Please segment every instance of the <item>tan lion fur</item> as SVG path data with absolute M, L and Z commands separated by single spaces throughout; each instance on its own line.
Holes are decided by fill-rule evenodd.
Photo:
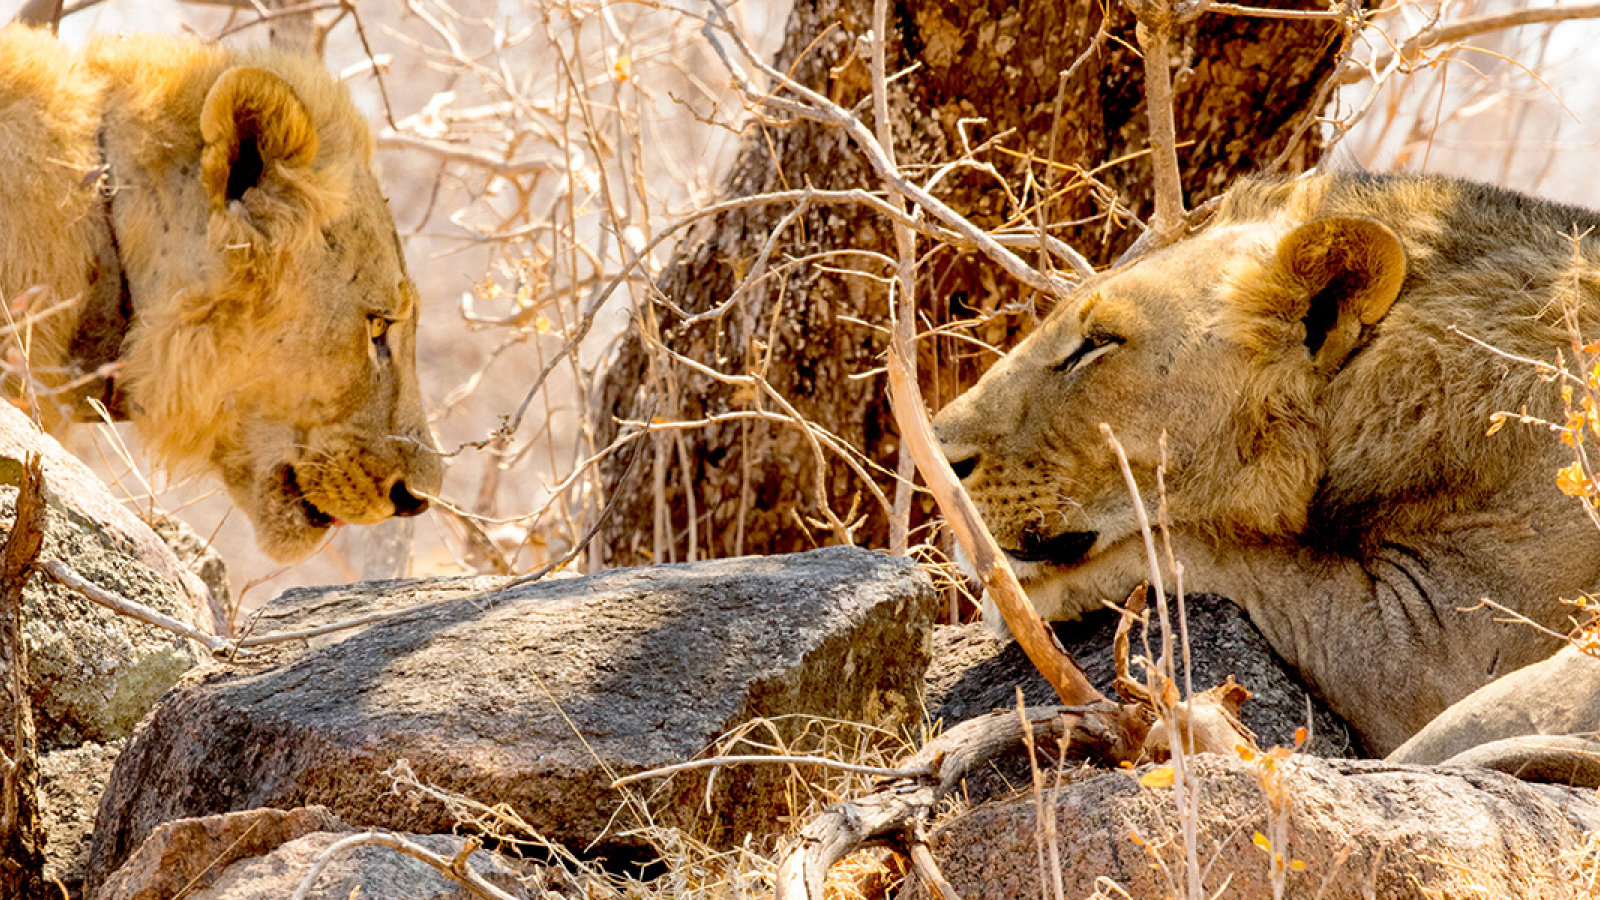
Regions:
M 149 36 L 96 38 L 79 54 L 43 33 L 12 25 L 0 35 L 0 302 L 29 297 L 22 336 L 31 384 L 11 378 L 11 394 L 34 393 L 49 426 L 93 416 L 92 399 L 129 418 L 164 465 L 216 472 L 251 519 L 262 547 L 279 558 L 301 558 L 316 547 L 331 521 L 366 522 L 420 511 L 439 486 L 441 472 L 414 375 L 416 300 L 387 205 L 370 171 L 372 138 L 345 91 L 313 61 L 274 51 L 237 51 L 189 40 Z
M 1164 433 L 1169 453 L 1168 498 L 1185 590 L 1224 594 L 1244 606 L 1272 645 L 1360 732 L 1370 751 L 1386 753 L 1448 706 L 1495 677 L 1548 656 L 1557 640 L 1478 606 L 1485 596 L 1553 629 L 1566 630 L 1568 608 L 1559 602 L 1600 584 L 1600 534 L 1553 480 L 1571 453 L 1543 428 L 1514 427 L 1486 436 L 1492 413 L 1521 411 L 1560 420 L 1559 392 L 1532 366 L 1497 356 L 1468 337 L 1520 356 L 1549 361 L 1570 342 L 1561 318 L 1563 302 L 1575 301 L 1588 334 L 1600 321 L 1600 215 L 1450 179 L 1324 175 L 1291 181 L 1259 180 L 1237 186 L 1208 225 L 1183 242 L 1092 280 L 936 418 L 935 430 L 1041 614 L 1062 620 L 1124 597 L 1147 573 L 1131 504 L 1099 423 L 1113 426 L 1151 503 Z

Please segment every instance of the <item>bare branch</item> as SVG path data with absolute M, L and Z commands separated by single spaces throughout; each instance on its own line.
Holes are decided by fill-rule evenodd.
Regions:
M 1145 96 L 1153 166 L 1154 210 L 1141 243 L 1149 236 L 1157 247 L 1174 240 L 1182 233 L 1185 206 L 1177 153 L 1170 60 L 1172 18 L 1168 15 L 1139 14 L 1140 8 L 1156 8 L 1163 5 L 1162 0 L 1152 0 L 1147 4 L 1132 4 L 1139 19 L 1135 33 L 1144 54 Z
M 382 846 L 411 857 L 425 863 L 481 900 L 516 900 L 516 898 L 484 879 L 470 867 L 469 856 L 481 848 L 481 843 L 474 837 L 465 838 L 460 852 L 452 859 L 448 859 L 396 834 L 383 832 L 366 832 L 339 840 L 324 851 L 312 868 L 297 886 L 289 900 L 304 900 L 328 864 L 340 854 L 362 846 Z
M 811 765 L 846 772 L 884 778 L 908 778 L 919 777 L 932 773 L 929 766 L 910 768 L 892 768 L 862 765 L 821 757 L 772 754 L 768 755 L 739 755 L 719 756 L 672 765 L 632 774 L 613 781 L 611 787 L 615 788 L 659 777 L 666 777 L 683 772 L 732 765 L 766 764 Z
M 1451 44 L 1484 34 L 1530 25 L 1600 18 L 1600 3 L 1567 6 L 1529 7 L 1496 14 L 1479 16 L 1443 25 L 1436 22 L 1418 32 L 1401 44 L 1396 52 L 1375 58 L 1369 65 L 1347 69 L 1337 77 L 1340 84 L 1352 84 L 1367 79 L 1371 72 L 1387 69 L 1396 63 L 1406 67 L 1416 64 L 1423 53 L 1436 47 Z
M 13 20 L 16 23 L 38 28 L 48 28 L 53 32 L 65 12 L 63 8 L 63 0 L 28 0 L 16 14 Z
M 215 635 L 206 633 L 186 623 L 105 589 L 83 578 L 63 562 L 49 559 L 40 566 L 52 579 L 85 597 L 111 610 L 200 643 L 215 655 L 224 654 L 232 648 L 231 642 Z
M 745 74 L 727 55 L 717 35 L 718 30 L 709 25 L 701 30 L 752 102 L 840 128 L 863 154 L 877 176 L 942 223 L 965 238 L 1019 281 L 1052 297 L 1064 296 L 1072 287 L 1071 283 L 1053 274 L 1040 272 L 999 244 L 971 222 L 944 203 L 901 175 L 879 142 L 860 120 L 842 107 L 768 65 L 744 41 L 721 2 L 709 0 L 726 33 L 746 61 L 772 82 L 799 97 L 801 101 L 791 101 L 757 90 Z

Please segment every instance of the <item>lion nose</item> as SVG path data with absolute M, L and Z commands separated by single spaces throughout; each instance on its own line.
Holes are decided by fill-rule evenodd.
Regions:
M 425 498 L 421 498 L 414 495 L 408 490 L 403 480 L 396 480 L 388 494 L 394 508 L 394 515 L 401 517 L 410 517 L 418 515 L 427 510 L 430 502 Z

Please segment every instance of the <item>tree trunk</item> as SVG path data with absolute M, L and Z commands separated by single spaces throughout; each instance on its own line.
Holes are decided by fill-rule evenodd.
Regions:
M 1142 79 L 1131 15 L 1113 3 L 1105 39 L 1087 56 L 1103 20 L 1098 0 L 957 0 L 892 6 L 888 65 L 891 73 L 917 66 L 892 84 L 890 107 L 900 168 L 920 182 L 971 146 L 994 173 L 966 167 L 941 178 L 935 194 L 982 227 L 1037 222 L 1102 266 L 1136 237 L 1118 208 L 1145 217 L 1151 205 Z M 896 256 L 886 220 L 855 207 L 810 209 L 781 236 L 768 269 L 807 257 L 748 293 L 719 318 L 691 325 L 660 303 L 639 310 L 605 374 L 593 414 L 601 447 L 629 421 L 686 422 L 741 411 L 780 412 L 776 400 L 747 386 L 723 384 L 664 356 L 653 342 L 725 374 L 758 374 L 797 411 L 882 467 L 876 480 L 889 497 L 899 447 L 881 374 L 866 375 L 882 364 L 887 298 L 881 281 L 840 270 L 885 273 L 885 262 L 846 249 Z M 782 553 L 843 540 L 883 547 L 889 536 L 889 514 L 837 454 L 825 449 L 821 466 L 813 443 L 797 426 L 744 417 L 688 429 L 660 430 L 602 466 L 604 496 L 617 494 L 612 515 L 596 536 L 607 564 L 627 565 L 753 553 Z M 1207 14 L 1177 36 L 1176 117 L 1186 197 L 1197 205 L 1240 176 L 1264 168 L 1283 152 L 1333 67 L 1341 27 L 1329 21 L 1292 21 Z M 965 335 L 1007 348 L 1046 311 L 1037 297 L 985 260 L 923 243 L 918 330 L 969 321 Z M 798 0 L 776 67 L 870 120 L 870 73 L 855 40 L 870 30 L 871 0 Z M 859 154 L 839 132 L 807 123 L 784 126 L 757 125 L 726 183 L 728 197 L 799 188 L 880 188 Z M 668 302 L 689 313 L 708 311 L 729 298 L 790 206 L 765 205 L 703 221 L 688 231 L 657 285 Z M 923 390 L 936 409 L 971 384 L 994 356 L 966 338 L 940 337 L 918 342 Z M 858 529 L 848 535 L 818 526 L 824 502 Z M 1318 146 L 1305 142 L 1289 154 L 1285 169 L 1296 172 L 1317 159 Z M 932 502 L 919 497 L 914 520 L 926 521 Z M 1096 185 L 1089 188 L 1073 171 L 1092 171 Z
M 0 555 L 0 897 L 34 900 L 61 897 L 62 892 L 44 880 L 44 836 L 37 799 L 38 766 L 27 679 L 27 657 L 23 634 L 23 586 L 31 575 L 42 543 L 45 524 L 42 465 L 39 456 L 30 457 L 19 482 L 13 523 Z

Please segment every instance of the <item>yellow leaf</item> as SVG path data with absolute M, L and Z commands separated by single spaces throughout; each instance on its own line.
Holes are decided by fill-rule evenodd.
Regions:
M 1575 462 L 1557 472 L 1556 482 L 1559 489 L 1568 496 L 1577 497 L 1592 496 L 1595 492 L 1595 486 L 1590 480 L 1586 478 L 1579 463 Z
M 1253 833 L 1252 842 L 1260 849 L 1267 852 L 1271 852 L 1271 845 L 1270 841 L 1265 835 L 1258 831 Z
M 535 320 L 534 325 L 535 331 L 540 334 L 545 334 L 549 333 L 551 326 L 550 320 L 546 317 L 541 315 Z
M 1175 773 L 1170 765 L 1164 765 L 1151 769 L 1140 778 L 1141 785 L 1151 789 L 1169 787 L 1175 782 Z
M 1297 872 L 1301 872 L 1306 871 L 1307 865 L 1303 860 L 1295 859 L 1290 861 L 1289 866 L 1290 869 Z
M 630 80 L 632 76 L 631 65 L 631 57 L 627 56 L 621 56 L 617 60 L 613 67 L 613 73 L 614 77 L 617 81 L 626 82 Z

